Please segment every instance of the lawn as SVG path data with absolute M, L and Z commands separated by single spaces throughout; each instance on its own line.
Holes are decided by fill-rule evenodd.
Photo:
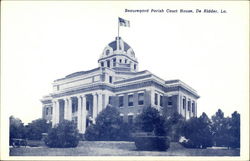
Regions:
M 137 151 L 135 146 L 133 142 L 125 142 L 119 141 L 115 142 L 89 141 L 81 141 L 76 148 L 49 148 L 45 146 L 40 142 L 29 142 L 34 146 L 30 147 L 10 148 L 10 156 L 240 156 L 240 150 L 238 149 L 188 149 L 183 147 L 177 143 L 171 143 L 170 148 L 166 151 L 162 152 L 156 151 Z M 33 145 L 37 144 L 38 146 Z

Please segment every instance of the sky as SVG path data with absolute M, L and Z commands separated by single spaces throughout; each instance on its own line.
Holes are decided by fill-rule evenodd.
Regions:
M 198 117 L 203 112 L 211 116 L 220 108 L 229 117 L 235 110 L 242 114 L 248 114 L 249 100 L 249 52 L 248 45 L 249 41 L 248 32 L 249 26 L 246 2 L 212 2 L 208 3 L 195 1 L 191 3 L 183 2 L 104 2 L 96 1 L 92 2 L 76 1 L 71 2 L 67 1 L 50 2 L 46 1 L 26 1 L 19 2 L 13 1 L 5 2 L 1 4 L 1 41 L 1 119 L 7 120 L 10 115 L 21 119 L 26 124 L 42 116 L 42 105 L 39 99 L 52 92 L 52 82 L 71 73 L 92 69 L 98 66 L 97 61 L 106 45 L 116 39 L 118 26 L 118 16 L 130 21 L 130 28 L 120 27 L 120 36 L 132 47 L 139 62 L 139 70 L 148 70 L 165 80 L 180 79 L 196 90 L 201 97 L 198 101 Z M 194 9 L 207 9 L 226 10 L 226 13 L 126 13 L 124 9 Z

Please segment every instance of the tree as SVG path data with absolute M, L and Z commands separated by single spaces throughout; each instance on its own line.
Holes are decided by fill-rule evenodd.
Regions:
M 183 134 L 183 129 L 185 121 L 182 115 L 177 113 L 178 112 L 174 112 L 170 117 L 166 118 L 164 126 L 165 126 L 165 128 L 166 134 L 170 136 L 173 141 L 179 141 L 180 136 Z
M 218 111 L 212 117 L 212 131 L 213 141 L 215 146 L 229 146 L 230 137 L 229 132 L 229 118 L 225 118 L 224 115 L 224 114 L 219 108 Z
M 48 122 L 44 119 L 37 119 L 33 121 L 26 126 L 26 132 L 27 130 L 26 136 L 28 139 L 35 140 L 41 140 L 42 137 L 42 133 L 47 133 L 51 127 L 51 123 L 46 123 Z
M 65 120 L 60 123 L 56 125 L 56 127 L 50 129 L 48 133 L 48 136 L 44 139 L 46 145 L 53 148 L 57 147 L 58 148 L 62 148 L 75 147 L 78 145 L 79 141 L 79 135 L 76 124 L 72 121 Z
M 198 118 L 195 117 L 190 119 L 185 123 L 183 131 L 184 135 L 187 139 L 189 139 L 190 144 L 192 144 L 192 146 L 190 147 L 201 148 L 199 147 L 204 148 L 211 146 L 212 146 L 212 137 L 211 126 L 211 122 L 210 120 L 204 112 L 203 112 L 201 116 Z
M 22 122 L 19 118 L 15 118 L 14 116 L 10 116 L 9 119 L 9 124 L 10 140 L 14 138 L 25 138 L 25 131 L 24 126 Z
M 232 117 L 231 116 L 230 127 L 230 134 L 231 138 L 230 147 L 235 148 L 240 148 L 240 114 L 236 111 L 231 115 Z
M 120 116 L 118 109 L 109 105 L 104 109 L 104 110 L 100 112 L 96 119 L 96 124 L 89 126 L 86 130 L 85 134 L 85 138 L 88 140 L 101 140 L 105 141 L 112 140 L 128 140 L 130 136 L 130 132 L 131 130 L 130 126 L 126 123 L 124 123 Z
M 162 117 L 157 109 L 150 107 L 145 107 L 144 109 L 143 107 L 142 113 L 138 115 L 136 119 L 136 123 L 135 125 L 138 131 L 149 132 L 153 132 L 156 134 L 154 135 L 163 136 L 166 134 L 164 127 L 164 121 L 165 121 L 163 117 Z

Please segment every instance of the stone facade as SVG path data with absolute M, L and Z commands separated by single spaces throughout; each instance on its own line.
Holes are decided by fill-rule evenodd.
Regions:
M 72 120 L 76 123 L 78 128 L 81 133 L 84 133 L 86 129 L 91 123 L 95 123 L 95 119 L 100 112 L 109 104 L 119 109 L 121 117 L 123 117 L 124 121 L 133 122 L 133 119 L 141 112 L 143 107 L 147 106 L 151 106 L 161 111 L 165 107 L 167 110 L 169 115 L 176 111 L 188 119 L 197 115 L 197 100 L 199 97 L 196 91 L 180 80 L 172 80 L 166 81 L 158 77 L 147 70 L 143 71 L 138 71 L 138 62 L 133 50 L 130 46 L 119 37 L 114 41 L 107 45 L 98 61 L 99 67 L 88 71 L 82 71 L 71 74 L 63 78 L 55 80 L 53 83 L 53 93 L 43 97 L 41 101 L 43 105 L 43 118 L 49 121 L 51 121 L 53 126 L 65 119 Z

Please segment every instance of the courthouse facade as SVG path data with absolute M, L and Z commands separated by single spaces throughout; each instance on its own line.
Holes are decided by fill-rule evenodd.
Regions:
M 119 36 L 115 40 L 107 45 L 98 61 L 99 67 L 91 70 L 73 73 L 53 82 L 53 93 L 43 97 L 41 101 L 43 105 L 43 118 L 49 121 L 51 121 L 53 126 L 65 119 L 72 120 L 76 123 L 80 133 L 84 133 L 86 129 L 91 123 L 95 123 L 95 119 L 100 112 L 109 104 L 119 109 L 121 117 L 127 122 L 132 123 L 134 118 L 141 112 L 143 107 L 147 106 L 151 106 L 161 111 L 165 108 L 170 116 L 174 111 L 180 113 L 184 118 L 188 119 L 197 115 L 197 100 L 199 96 L 195 90 L 180 80 L 169 80 L 165 81 L 147 70 L 143 71 L 138 71 L 138 61 L 132 48 L 125 42 Z

